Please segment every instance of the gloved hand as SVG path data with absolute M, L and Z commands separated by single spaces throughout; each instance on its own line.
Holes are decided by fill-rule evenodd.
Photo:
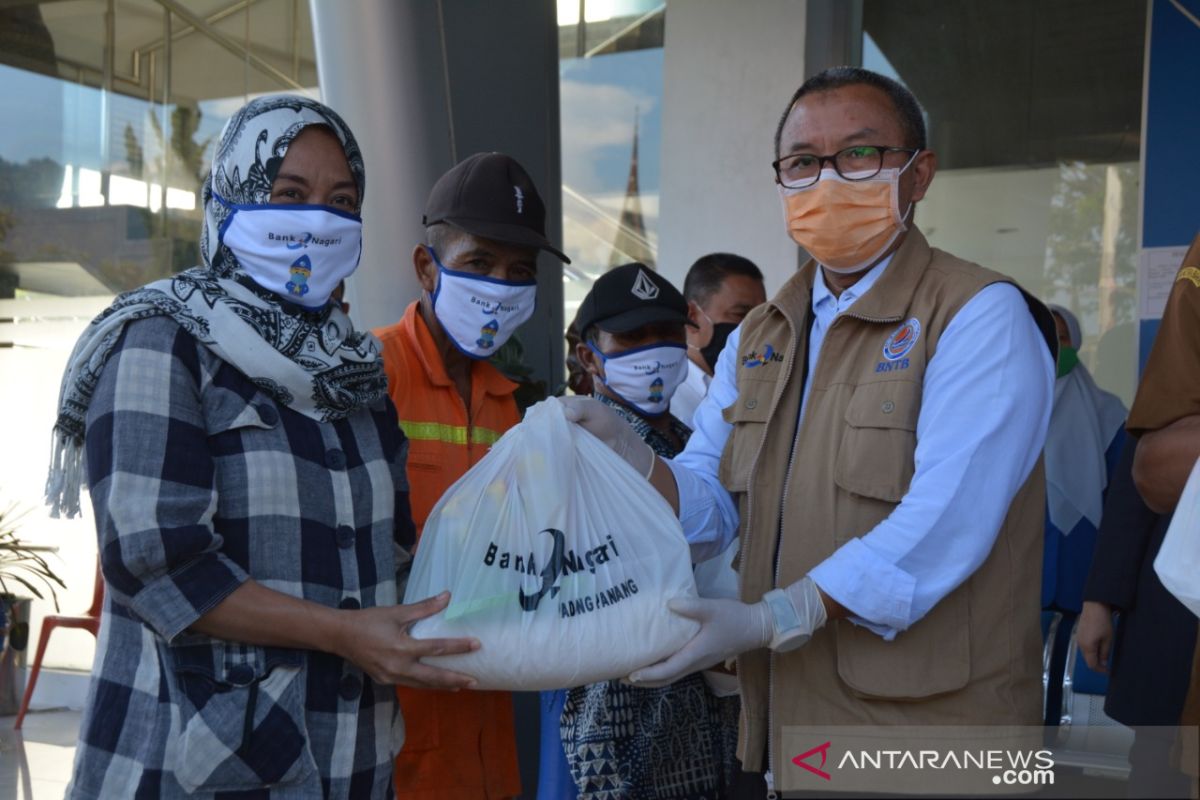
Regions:
M 570 396 L 558 398 L 568 420 L 579 425 L 597 437 L 643 476 L 648 476 L 653 463 L 654 452 L 626 421 L 602 403 L 590 397 Z
M 652 687 L 665 686 L 689 674 L 725 661 L 744 652 L 766 646 L 776 637 L 774 617 L 765 601 L 749 604 L 734 600 L 693 598 L 672 599 L 667 606 L 673 612 L 700 622 L 702 628 L 683 648 L 665 660 L 634 672 L 628 680 L 635 685 Z M 783 589 L 796 611 L 804 644 L 812 633 L 826 623 L 826 613 L 817 585 L 807 576 Z

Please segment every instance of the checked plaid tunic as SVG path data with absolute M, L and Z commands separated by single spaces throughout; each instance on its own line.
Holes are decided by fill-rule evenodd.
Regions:
M 101 376 L 88 413 L 86 444 L 88 472 L 107 593 L 98 649 L 68 797 L 359 798 L 390 797 L 393 759 L 404 732 L 392 687 L 376 684 L 357 667 L 328 653 L 237 644 L 192 633 L 188 627 L 250 577 L 273 590 L 343 610 L 396 604 L 395 546 L 413 542 L 404 467 L 407 445 L 388 400 L 339 421 L 321 423 L 275 403 L 251 381 L 202 346 L 171 319 L 161 316 L 130 322 Z

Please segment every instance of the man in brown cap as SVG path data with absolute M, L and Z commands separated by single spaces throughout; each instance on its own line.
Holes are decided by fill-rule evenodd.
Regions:
M 514 159 L 500 153 L 480 153 L 467 158 L 440 178 L 429 196 L 423 221 L 427 238 L 413 249 L 412 262 L 423 291 L 397 324 L 375 331 L 381 341 L 390 394 L 410 445 L 407 466 L 412 511 L 419 538 L 431 509 L 447 488 L 483 457 L 491 445 L 519 420 L 513 384 L 486 360 L 534 312 L 538 250 L 546 250 L 566 262 L 566 257 L 544 237 L 545 207 L 529 175 Z M 429 692 L 397 687 L 406 726 L 406 741 L 396 762 L 396 796 L 408 800 L 471 800 L 520 796 L 511 694 L 502 692 Z

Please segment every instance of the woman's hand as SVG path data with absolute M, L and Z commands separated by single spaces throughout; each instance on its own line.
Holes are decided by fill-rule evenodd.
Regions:
M 1105 604 L 1092 601 L 1084 601 L 1076 630 L 1077 644 L 1089 668 L 1101 674 L 1107 674 L 1109 658 L 1113 637 L 1112 608 Z
M 450 689 L 470 688 L 476 683 L 472 677 L 420 663 L 422 657 L 465 653 L 480 649 L 478 640 L 469 638 L 415 640 L 410 634 L 412 623 L 440 612 L 449 604 L 449 592 L 414 604 L 352 610 L 336 609 L 283 594 L 251 580 L 245 582 L 191 626 L 192 630 L 214 637 L 256 645 L 309 649 L 332 653 L 353 663 L 378 682 L 423 688 Z
M 431 639 L 415 639 L 409 633 L 414 622 L 442 611 L 449 604 L 449 592 L 413 604 L 345 611 L 334 652 L 359 667 L 377 682 L 421 688 L 454 690 L 473 687 L 476 681 L 469 676 L 421 663 L 421 657 L 461 654 L 479 649 L 480 643 L 475 638 Z

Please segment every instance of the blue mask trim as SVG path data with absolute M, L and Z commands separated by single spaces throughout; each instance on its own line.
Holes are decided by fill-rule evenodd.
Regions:
M 590 340 L 587 344 L 590 349 L 605 362 L 611 359 L 617 359 L 643 352 L 652 349 L 656 349 L 666 347 L 675 348 L 686 351 L 687 347 L 685 344 L 680 344 L 672 342 L 659 342 L 641 346 L 632 349 L 609 355 L 604 353 L 597 348 Z
M 224 235 L 238 212 L 244 211 L 293 210 L 315 210 L 324 211 L 349 220 L 362 224 L 362 218 L 360 214 L 351 213 L 329 206 L 310 204 L 237 204 L 228 202 L 213 190 L 212 196 L 223 206 L 231 211 L 222 222 L 218 229 L 218 247 L 223 246 Z M 359 256 L 361 260 L 361 242 Z
M 536 277 L 525 281 L 511 281 L 494 278 L 469 272 L 452 270 L 448 268 L 443 264 L 433 248 L 426 244 L 427 249 L 440 271 L 452 276 L 504 286 L 515 287 L 537 286 Z
M 607 355 L 601 351 L 591 342 L 586 342 L 587 346 L 605 363 L 609 360 L 621 358 L 625 356 L 639 353 L 646 350 L 667 347 L 678 348 L 686 352 L 686 345 L 667 342 L 653 343 L 611 355 Z M 600 382 L 615 397 L 647 418 L 658 418 L 670 413 L 670 403 L 660 412 L 647 411 L 638 404 L 631 401 L 625 396 L 611 387 L 604 378 L 597 375 L 593 377 Z

